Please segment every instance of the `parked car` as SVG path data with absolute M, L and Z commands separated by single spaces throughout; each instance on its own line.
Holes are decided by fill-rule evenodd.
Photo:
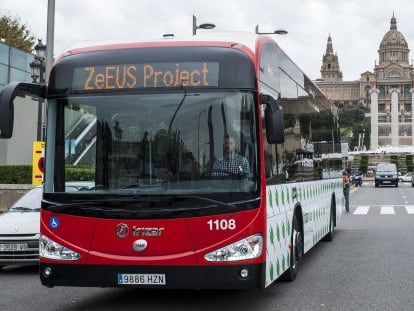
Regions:
M 395 185 L 395 187 L 398 187 L 399 178 L 396 164 L 387 162 L 382 162 L 377 164 L 375 171 L 375 187 L 379 187 L 381 185 Z
M 32 189 L 25 194 L 13 204 L 7 211 L 0 215 L 0 267 L 12 264 L 37 264 L 39 257 L 40 216 L 40 210 L 42 194 L 42 187 L 40 186 Z
M 0 215 L 0 270 L 4 265 L 19 264 L 37 264 L 39 259 L 40 218 L 40 214 L 43 186 L 39 186 L 30 190 L 14 203 L 7 211 Z M 94 186 L 94 182 L 85 182 L 66 182 L 66 192 L 74 192 L 87 190 Z
M 412 177 L 413 173 L 411 172 L 407 172 L 407 173 L 401 176 L 399 176 L 399 181 L 402 182 L 410 182 L 412 181 Z

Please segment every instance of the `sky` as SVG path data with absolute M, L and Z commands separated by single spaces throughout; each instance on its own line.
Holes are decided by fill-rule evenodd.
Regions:
M 285 35 L 272 35 L 282 48 L 311 79 L 321 78 L 320 71 L 329 33 L 332 38 L 334 52 L 338 54 L 339 64 L 345 81 L 358 80 L 364 71 L 372 71 L 378 59 L 378 48 L 383 37 L 390 27 L 390 19 L 394 13 L 397 20 L 397 28 L 404 36 L 410 49 L 414 50 L 414 27 L 411 27 L 414 8 L 414 1 L 410 0 L 231 0 L 212 0 L 206 1 L 190 0 L 55 0 L 54 49 L 55 55 L 76 44 L 97 43 L 108 40 L 125 41 L 142 41 L 162 38 L 162 34 L 173 33 L 177 37 L 192 35 L 192 15 L 196 16 L 198 24 L 209 22 L 215 24 L 216 28 L 212 30 L 199 29 L 198 32 L 207 31 L 248 31 L 253 33 L 257 24 L 260 32 L 270 32 L 280 28 L 289 32 Z M 0 0 L 0 13 L 19 18 L 21 23 L 26 24 L 34 36 L 46 42 L 48 0 Z M 414 52 L 410 52 L 410 59 L 414 57 Z

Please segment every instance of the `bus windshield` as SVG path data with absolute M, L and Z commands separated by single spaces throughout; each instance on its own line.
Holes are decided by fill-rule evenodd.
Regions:
M 53 172 L 47 171 L 45 192 L 66 192 L 64 185 L 80 185 L 78 193 L 131 194 L 165 195 L 171 194 L 256 192 L 258 190 L 257 145 L 255 106 L 256 93 L 250 91 L 232 90 L 212 90 L 200 92 L 181 90 L 178 91 L 160 93 L 80 95 L 49 100 L 49 111 L 56 114 L 56 129 L 47 132 L 57 136 L 53 139 L 48 138 L 49 154 L 55 155 Z

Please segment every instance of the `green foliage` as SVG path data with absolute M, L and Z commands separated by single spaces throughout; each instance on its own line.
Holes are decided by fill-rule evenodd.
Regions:
M 398 160 L 398 155 L 391 155 L 390 158 L 390 162 L 396 164 L 397 166 L 398 169 L 398 163 L 399 165 Z
M 32 184 L 32 165 L 6 165 L 4 166 L 0 166 L 0 184 Z M 66 181 L 91 181 L 95 180 L 95 170 L 87 166 L 75 166 L 71 165 L 66 167 Z
M 360 171 L 364 174 L 366 174 L 367 173 L 369 158 L 367 155 L 361 155 L 361 158 L 359 166 L 359 171 Z
M 66 181 L 91 181 L 95 180 L 95 170 L 93 169 L 89 166 L 81 166 L 67 165 L 65 168 L 66 175 L 65 177 Z
M 342 106 L 339 111 L 339 120 L 341 135 L 341 137 L 347 139 L 351 150 L 354 150 L 354 146 L 358 146 L 359 133 L 364 133 L 364 140 L 363 144 L 369 149 L 370 125 L 369 120 L 365 116 L 369 109 L 361 105 Z
M 6 166 L 0 166 L 0 184 L 31 184 L 32 182 L 32 166 L 30 165 L 8 165 Z
M 407 171 L 409 172 L 413 172 L 414 167 L 413 162 L 413 156 L 411 153 L 410 155 L 406 155 L 406 159 Z
M 23 50 L 30 53 L 33 49 L 35 42 L 35 38 L 25 24 L 21 24 L 19 17 L 13 17 L 6 15 L 0 15 L 0 38 L 4 39 L 6 43 L 13 47 Z

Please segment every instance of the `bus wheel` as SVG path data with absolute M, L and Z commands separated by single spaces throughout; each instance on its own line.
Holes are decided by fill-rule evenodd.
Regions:
M 293 216 L 292 225 L 291 239 L 290 250 L 290 265 L 288 269 L 281 275 L 281 280 L 287 281 L 291 281 L 295 280 L 297 275 L 298 269 L 298 264 L 302 257 L 303 253 L 303 237 L 297 220 L 296 215 Z
M 329 231 L 322 239 L 322 241 L 332 241 L 334 237 L 334 215 L 332 207 L 330 213 Z

